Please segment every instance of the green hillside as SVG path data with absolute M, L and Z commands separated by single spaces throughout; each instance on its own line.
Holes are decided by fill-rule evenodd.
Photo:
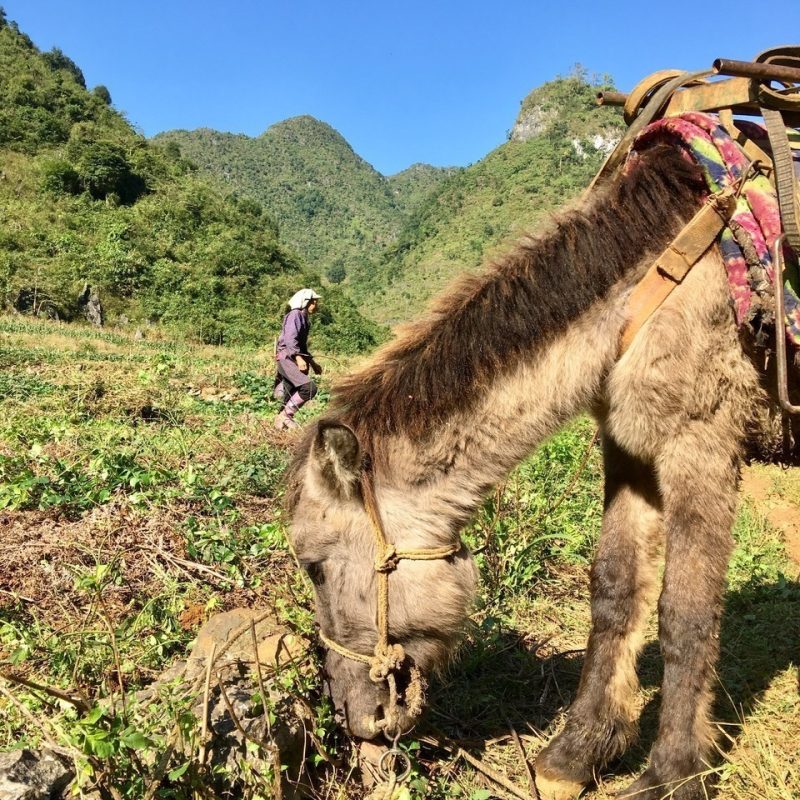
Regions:
M 109 323 L 144 326 L 154 323 L 206 342 L 257 343 L 270 339 L 279 325 L 283 303 L 300 285 L 321 283 L 280 241 L 275 221 L 255 201 L 224 195 L 183 158 L 175 144 L 151 145 L 113 108 L 108 91 L 102 86 L 88 92 L 80 68 L 60 51 L 40 52 L 24 33 L 0 15 L 0 285 L 5 310 L 68 319 L 80 318 L 78 298 L 87 283 L 99 292 Z M 335 349 L 354 351 L 371 348 L 382 335 L 378 328 L 361 317 L 343 292 L 328 290 L 316 341 Z
M 383 322 L 394 323 L 417 314 L 421 305 L 458 273 L 479 267 L 491 254 L 537 226 L 547 214 L 567 201 L 588 184 L 604 159 L 607 148 L 619 137 L 624 125 L 617 109 L 596 106 L 594 100 L 598 85 L 590 83 L 581 71 L 540 86 L 522 101 L 520 112 L 508 141 L 465 170 L 452 173 L 418 206 L 393 247 L 389 247 L 381 260 L 351 274 L 352 292 L 371 316 Z
M 441 168 L 422 163 L 416 163 L 404 170 L 387 178 L 388 183 L 396 204 L 403 213 L 410 216 L 418 209 L 431 193 L 437 189 L 447 178 L 462 171 L 459 167 L 449 167 Z
M 357 155 L 341 135 L 327 124 L 309 116 L 299 116 L 276 124 L 256 138 L 205 129 L 167 132 L 154 137 L 157 144 L 173 143 L 205 173 L 213 176 L 237 192 L 261 203 L 279 223 L 282 238 L 308 263 L 335 283 L 345 280 L 348 273 L 378 258 L 394 242 L 410 210 L 448 172 L 427 165 L 413 168 L 390 179 L 384 177 Z
M 427 299 L 461 271 L 478 268 L 492 251 L 536 227 L 543 217 L 584 188 L 601 164 L 609 145 L 618 138 L 624 126 L 618 109 L 596 107 L 594 100 L 597 88 L 609 88 L 611 83 L 590 82 L 580 69 L 533 90 L 523 101 L 508 141 L 469 168 L 438 168 L 418 163 L 392 177 L 383 177 L 355 153 L 342 136 L 326 124 L 305 115 L 275 125 L 256 138 L 207 130 L 165 132 L 154 139 L 157 143 L 176 145 L 200 169 L 245 196 L 259 201 L 278 222 L 282 239 L 333 283 L 341 283 L 368 316 L 387 324 L 412 317 Z

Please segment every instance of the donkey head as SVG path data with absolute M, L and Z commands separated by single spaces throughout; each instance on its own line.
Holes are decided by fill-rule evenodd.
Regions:
M 353 430 L 339 422 L 325 421 L 318 424 L 297 459 L 287 500 L 292 516 L 290 538 L 298 558 L 315 586 L 317 621 L 324 636 L 345 650 L 371 657 L 378 639 L 376 616 L 378 604 L 375 537 L 362 492 L 364 454 Z M 476 571 L 465 547 L 448 558 L 422 561 L 401 560 L 389 577 L 389 641 L 402 645 L 407 657 L 396 677 L 401 703 L 396 709 L 401 731 L 411 728 L 422 701 L 418 694 L 410 706 L 406 690 L 411 669 L 424 675 L 445 664 L 462 630 L 475 589 Z M 373 682 L 368 665 L 329 649 L 326 658 L 327 687 L 341 720 L 351 734 L 367 739 L 377 736 L 388 710 L 389 694 L 386 682 Z M 432 516 L 424 507 L 424 497 L 401 477 L 381 476 L 377 502 L 389 536 L 398 547 L 427 547 L 456 539 L 445 518 L 440 521 L 440 530 L 431 533 Z

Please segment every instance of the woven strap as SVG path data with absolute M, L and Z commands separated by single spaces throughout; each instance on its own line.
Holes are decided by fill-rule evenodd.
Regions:
M 372 656 L 363 655 L 342 646 L 327 637 L 320 629 L 318 633 L 320 639 L 327 648 L 346 658 L 368 665 L 370 665 L 372 660 Z
M 792 152 L 781 112 L 773 109 L 763 108 L 762 113 L 766 125 L 773 156 L 776 188 L 782 224 L 787 240 L 794 251 L 800 254 L 800 202 Z

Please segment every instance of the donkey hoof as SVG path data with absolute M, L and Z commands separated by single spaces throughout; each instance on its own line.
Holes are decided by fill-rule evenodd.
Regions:
M 585 788 L 583 784 L 567 779 L 560 779 L 548 777 L 538 772 L 535 777 L 535 782 L 538 793 L 541 800 L 575 800 Z
M 712 785 L 702 777 L 686 778 L 669 781 L 659 777 L 649 768 L 637 780 L 615 795 L 617 800 L 662 800 L 667 797 L 671 800 L 707 800 L 714 795 Z

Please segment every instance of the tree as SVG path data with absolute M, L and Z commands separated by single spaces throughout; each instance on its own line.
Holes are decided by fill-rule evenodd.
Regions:
M 329 281 L 334 284 L 338 284 L 344 281 L 346 277 L 346 269 L 343 260 L 339 259 L 332 264 L 331 264 L 327 270 L 326 275 Z
M 109 91 L 107 87 L 103 85 L 98 85 L 92 90 L 92 94 L 100 99 L 101 101 L 110 106 L 112 103 L 112 99 Z
M 84 76 L 78 65 L 58 48 L 53 48 L 51 51 L 43 53 L 42 56 L 46 64 L 54 71 L 61 70 L 66 71 L 72 75 L 80 86 L 85 89 L 86 85 Z
M 84 187 L 94 199 L 104 199 L 115 193 L 124 204 L 134 202 L 145 190 L 144 181 L 132 171 L 122 147 L 110 141 L 101 141 L 88 145 L 84 150 L 77 169 Z
M 79 175 L 70 162 L 64 159 L 52 159 L 44 162 L 42 166 L 42 186 L 44 190 L 56 194 L 79 194 L 81 190 L 81 181 Z
M 168 141 L 164 147 L 164 151 L 167 157 L 172 160 L 176 161 L 181 158 L 181 149 L 178 143 L 174 141 Z

